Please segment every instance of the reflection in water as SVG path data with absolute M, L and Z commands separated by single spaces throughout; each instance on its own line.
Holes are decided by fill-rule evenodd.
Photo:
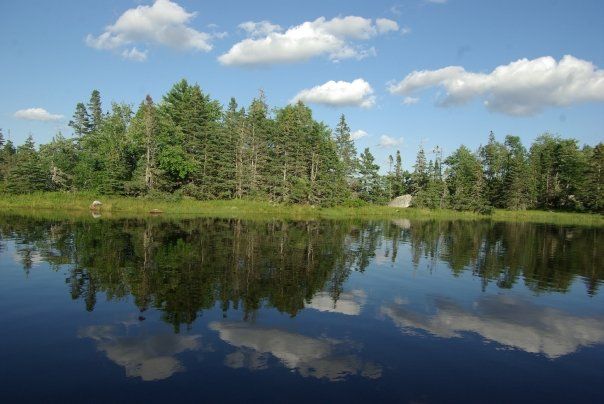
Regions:
M 339 381 L 350 375 L 359 375 L 366 378 L 374 379 L 381 377 L 381 367 L 371 362 L 364 362 L 354 354 L 355 346 L 352 342 L 325 338 L 314 338 L 291 332 L 273 328 L 266 328 L 246 323 L 220 322 L 211 322 L 209 328 L 218 332 L 221 339 L 231 345 L 240 348 L 236 352 L 227 356 L 225 364 L 231 367 L 238 368 L 244 367 L 253 370 L 264 369 L 268 367 L 269 354 L 275 357 L 286 367 L 297 371 L 301 376 Z
M 78 336 L 82 338 L 92 338 L 97 344 L 97 348 L 106 354 L 107 358 L 124 368 L 128 377 L 139 377 L 144 381 L 160 380 L 168 378 L 177 372 L 184 371 L 184 367 L 174 355 L 187 351 L 200 349 L 200 335 L 187 335 L 173 334 L 129 336 L 120 334 L 120 327 L 113 325 L 99 325 L 97 326 L 90 326 L 80 329 Z
M 367 298 L 366 293 L 362 290 L 352 290 L 354 291 L 341 293 L 335 301 L 328 292 L 321 292 L 317 293 L 306 307 L 309 308 L 324 312 L 331 312 L 354 316 L 360 314 L 362 306 L 364 305 Z
M 263 307 L 272 307 L 293 317 L 305 308 L 351 315 L 360 315 L 366 298 L 361 291 L 344 292 L 344 285 L 354 271 L 361 273 L 374 263 L 388 264 L 401 271 L 417 268 L 427 271 L 447 270 L 456 276 L 467 272 L 479 278 L 484 289 L 491 284 L 502 289 L 512 289 L 518 284 L 523 284 L 534 292 L 551 291 L 566 293 L 574 283 L 584 283 L 588 295 L 595 295 L 604 277 L 604 231 L 600 228 L 579 228 L 519 223 L 494 223 L 486 221 L 417 221 L 402 219 L 390 222 L 332 221 L 299 222 L 285 221 L 256 222 L 252 221 L 211 219 L 168 220 L 163 218 L 111 220 L 65 221 L 42 220 L 20 216 L 0 215 L 0 240 L 11 239 L 19 253 L 15 257 L 27 272 L 35 262 L 48 262 L 54 269 L 67 271 L 66 281 L 72 298 L 83 301 L 87 310 L 94 311 L 98 294 L 103 293 L 109 300 L 132 296 L 138 310 L 159 309 L 165 320 L 177 330 L 182 326 L 191 326 L 201 312 L 219 306 L 226 316 L 230 310 L 242 310 L 245 320 L 251 319 Z
M 418 329 L 443 338 L 461 337 L 461 332 L 474 332 L 489 340 L 530 353 L 541 353 L 550 358 L 555 358 L 572 353 L 581 347 L 600 343 L 604 343 L 604 318 L 581 317 L 571 315 L 556 309 L 537 305 L 523 299 L 510 296 L 497 295 L 482 297 L 475 302 L 472 309 L 466 309 L 447 299 L 434 298 L 435 314 L 425 314 L 407 308 L 405 302 L 399 301 L 389 306 L 382 307 L 381 312 L 388 317 L 405 333 L 412 333 Z

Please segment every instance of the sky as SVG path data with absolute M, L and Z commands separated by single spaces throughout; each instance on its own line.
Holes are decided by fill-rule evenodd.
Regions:
M 18 145 L 31 133 L 38 144 L 47 142 L 59 131 L 71 136 L 68 124 L 78 101 L 87 102 L 92 89 L 100 90 L 105 109 L 114 101 L 138 105 L 148 93 L 158 101 L 176 81 L 185 78 L 225 105 L 232 96 L 244 107 L 263 90 L 270 106 L 279 107 L 301 100 L 312 107 L 315 118 L 334 128 L 341 113 L 345 114 L 359 150 L 369 146 L 381 165 L 400 148 L 406 168 L 412 165 L 420 144 L 429 153 L 438 145 L 447 155 L 463 143 L 474 150 L 486 142 L 490 130 L 501 140 L 508 134 L 520 136 L 526 146 L 542 133 L 548 132 L 593 145 L 604 140 L 604 0 L 513 0 L 501 1 L 481 0 L 327 1 L 240 1 L 148 0 L 0 1 L 0 129 Z

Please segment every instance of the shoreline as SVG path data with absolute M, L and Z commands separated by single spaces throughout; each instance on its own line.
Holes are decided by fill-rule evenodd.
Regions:
M 325 208 L 303 205 L 287 205 L 255 200 L 214 200 L 202 201 L 191 199 L 168 200 L 118 196 L 101 196 L 90 193 L 45 192 L 19 195 L 0 194 L 0 212 L 28 216 L 63 218 L 94 218 L 89 207 L 91 202 L 98 199 L 103 203 L 98 212 L 102 218 L 116 218 L 177 217 L 181 218 L 206 217 L 252 219 L 279 219 L 302 220 L 335 219 L 347 220 L 354 219 L 377 220 L 402 218 L 424 220 L 489 220 L 499 222 L 524 222 L 550 224 L 604 227 L 604 215 L 590 213 L 556 212 L 531 210 L 525 211 L 511 211 L 496 209 L 489 216 L 471 212 L 448 210 L 434 210 L 414 208 L 399 208 L 377 205 L 369 205 L 357 207 L 340 206 Z M 162 214 L 152 214 L 153 209 L 159 209 Z

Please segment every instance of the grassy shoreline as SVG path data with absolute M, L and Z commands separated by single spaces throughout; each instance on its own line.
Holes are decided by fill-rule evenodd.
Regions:
M 203 201 L 184 199 L 175 201 L 115 196 L 101 196 L 90 193 L 70 193 L 49 192 L 21 195 L 0 194 L 0 211 L 31 216 L 52 216 L 56 218 L 91 217 L 89 206 L 94 199 L 104 202 L 100 212 L 104 218 L 121 217 L 144 217 L 151 216 L 150 211 L 156 209 L 163 211 L 162 216 L 213 217 L 251 219 L 266 219 L 273 218 L 298 220 L 319 219 L 394 219 L 398 218 L 419 219 L 482 220 L 543 223 L 571 225 L 604 226 L 604 216 L 596 214 L 538 211 L 514 211 L 496 210 L 488 216 L 470 212 L 460 212 L 452 210 L 433 210 L 412 208 L 404 209 L 373 205 L 358 207 L 341 207 L 323 208 L 301 205 L 285 205 L 253 200 Z

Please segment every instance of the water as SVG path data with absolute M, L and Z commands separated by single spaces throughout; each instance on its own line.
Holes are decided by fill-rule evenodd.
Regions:
M 478 222 L 412 221 L 245 221 L 216 219 L 174 220 L 49 220 L 0 215 L 0 401 L 85 401 L 102 402 L 161 401 L 416 402 L 602 402 L 604 394 L 604 252 L 604 229 Z

